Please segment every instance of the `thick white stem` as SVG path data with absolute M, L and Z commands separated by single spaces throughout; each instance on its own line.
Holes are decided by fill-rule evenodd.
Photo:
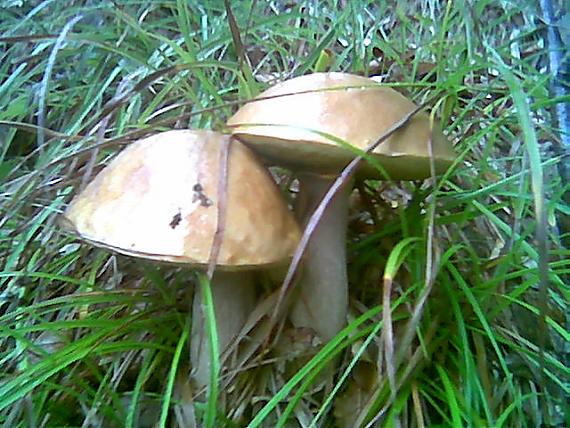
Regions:
M 306 251 L 302 276 L 298 286 L 298 294 L 294 302 L 290 318 L 295 327 L 310 327 L 325 341 L 329 341 L 345 326 L 348 306 L 348 287 L 346 257 L 346 235 L 348 216 L 348 201 L 352 183 L 348 183 L 329 204 L 312 236 Z M 306 223 L 330 187 L 335 178 L 310 175 L 300 175 L 300 191 L 296 212 L 301 222 Z
M 240 331 L 249 315 L 255 306 L 255 292 L 252 272 L 224 272 L 216 271 L 211 282 L 211 289 L 216 320 L 219 352 L 223 353 Z M 192 317 L 191 359 L 193 370 L 193 378 L 198 389 L 202 389 L 209 383 L 210 371 L 210 350 L 206 326 L 205 314 L 203 310 L 201 295 L 197 292 L 193 300 Z

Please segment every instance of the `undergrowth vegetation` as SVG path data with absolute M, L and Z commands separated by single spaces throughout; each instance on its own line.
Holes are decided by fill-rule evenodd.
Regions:
M 557 170 L 567 159 L 557 154 L 558 135 L 550 115 L 555 104 L 570 100 L 550 97 L 543 24 L 533 3 L 502 0 L 390 2 L 374 1 L 119 1 L 0 0 L 0 379 L 0 425 L 8 427 L 43 426 L 149 427 L 153 426 L 350 427 L 396 426 L 515 427 L 570 426 L 568 350 L 569 251 L 562 245 L 569 240 L 562 220 L 570 211 L 563 198 L 568 189 Z M 324 58 L 329 69 L 373 76 L 420 104 L 430 99 L 429 107 L 455 145 L 458 159 L 443 176 L 421 182 L 359 182 L 351 198 L 349 240 L 350 324 L 331 342 L 323 344 L 308 331 L 294 331 L 287 325 L 271 334 L 265 328 L 273 310 L 268 278 L 260 286 L 260 304 L 251 319 L 252 330 L 270 346 L 238 348 L 239 371 L 221 375 L 219 393 L 199 401 L 188 377 L 192 295 L 200 285 L 194 271 L 142 262 L 84 244 L 58 227 L 57 218 L 73 195 L 127 143 L 154 132 L 176 128 L 224 129 L 225 120 L 242 104 L 275 81 L 312 72 Z M 288 171 L 276 170 L 284 194 L 293 200 L 296 188 Z

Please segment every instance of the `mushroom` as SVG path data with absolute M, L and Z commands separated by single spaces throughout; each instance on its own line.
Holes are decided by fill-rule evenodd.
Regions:
M 216 231 L 223 230 L 222 241 L 217 259 L 217 268 L 210 282 L 215 311 L 220 353 L 224 351 L 239 332 L 254 304 L 253 269 L 267 268 L 289 260 L 300 238 L 299 227 L 270 175 L 248 148 L 234 140 L 228 147 L 228 136 L 210 131 L 177 130 L 160 133 L 136 142 L 124 149 L 71 203 L 64 214 L 64 223 L 83 239 L 96 245 L 131 256 L 201 268 L 208 264 Z M 191 355 L 196 383 L 200 389 L 208 384 L 210 355 L 203 328 L 200 298 L 196 292 L 193 307 L 193 321 Z M 219 192 L 219 185 L 223 147 L 229 148 L 225 194 Z M 225 202 L 226 215 L 221 229 L 218 223 L 219 207 Z
M 228 126 L 236 137 L 262 156 L 268 164 L 285 166 L 297 172 L 300 185 L 296 212 L 305 224 L 341 170 L 356 156 L 357 152 L 348 148 L 345 143 L 363 151 L 408 114 L 417 108 L 411 101 L 391 88 L 380 86 L 371 79 L 345 73 L 330 72 L 306 75 L 276 84 L 242 107 L 228 121 Z M 306 250 L 304 271 L 298 286 L 300 297 L 296 299 L 291 312 L 291 319 L 295 327 L 311 327 L 321 338 L 328 341 L 345 326 L 348 302 L 346 255 L 346 234 L 349 196 L 352 188 L 349 182 L 335 197 L 324 212 Z M 373 161 L 381 166 L 391 179 L 400 180 L 424 179 L 430 175 L 430 141 L 436 173 L 442 173 L 455 158 L 452 145 L 431 122 L 428 114 L 419 111 L 409 122 L 376 148 L 371 154 Z M 356 174 L 362 178 L 386 178 L 370 162 L 362 162 Z

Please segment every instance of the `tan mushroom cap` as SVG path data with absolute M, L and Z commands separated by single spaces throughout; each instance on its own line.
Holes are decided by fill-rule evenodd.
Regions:
M 416 107 L 412 102 L 393 89 L 379 86 L 371 79 L 345 73 L 314 73 L 282 82 L 261 93 L 258 98 L 275 97 L 247 103 L 227 122 L 231 132 L 272 164 L 285 165 L 296 170 L 319 173 L 337 173 L 355 157 L 355 153 L 315 131 L 332 135 L 360 149 L 364 149 Z M 408 125 L 379 146 L 373 153 L 374 157 L 393 179 L 418 179 L 430 176 L 428 142 L 432 137 L 434 158 L 437 172 L 442 173 L 456 157 L 452 146 L 437 127 L 431 130 L 429 114 L 420 111 Z M 359 171 L 360 176 L 380 177 L 378 170 L 364 162 Z
M 220 156 L 222 144 L 229 137 L 210 131 L 177 130 L 157 134 L 132 144 L 122 151 L 71 203 L 64 214 L 64 222 L 83 238 L 95 244 L 125 254 L 163 261 L 203 265 L 208 262 L 218 219 Z M 270 175 L 249 149 L 237 141 L 232 141 L 230 148 L 225 229 L 217 266 L 231 270 L 278 263 L 290 258 L 300 238 L 300 230 Z

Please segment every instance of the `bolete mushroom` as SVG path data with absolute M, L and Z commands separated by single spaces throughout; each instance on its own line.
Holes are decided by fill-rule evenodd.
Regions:
M 300 230 L 271 176 L 247 147 L 234 140 L 229 146 L 225 194 L 220 192 L 220 181 L 222 148 L 229 137 L 212 131 L 177 130 L 160 133 L 131 144 L 104 168 L 84 190 L 74 198 L 64 214 L 64 220 L 81 238 L 99 246 L 132 256 L 202 268 L 208 264 L 216 230 L 224 230 L 217 260 L 217 267 L 210 284 L 215 309 L 220 353 L 224 350 L 240 330 L 254 303 L 254 292 L 252 270 L 276 265 L 290 258 L 299 240 Z M 209 379 L 209 348 L 203 332 L 202 314 L 199 296 L 196 292 L 193 308 L 193 338 L 191 354 L 197 386 L 204 387 Z M 226 214 L 223 228 L 218 228 L 219 205 L 222 199 L 225 195 Z
M 408 114 L 416 109 L 415 104 L 393 89 L 379 85 L 371 79 L 345 73 L 330 72 L 306 75 L 276 84 L 242 107 L 228 121 L 228 126 L 236 137 L 257 152 L 271 165 L 285 166 L 297 172 L 300 186 L 296 211 L 305 223 L 341 170 L 355 157 L 355 153 L 334 138 L 362 150 L 374 142 Z M 323 215 L 307 248 L 303 275 L 298 286 L 300 296 L 294 303 L 291 316 L 293 324 L 298 327 L 311 327 L 323 340 L 331 340 L 346 323 L 348 299 L 345 247 L 349 196 L 352 188 L 348 184 L 333 200 Z M 430 175 L 430 141 L 433 162 L 437 173 L 444 171 L 455 158 L 452 145 L 431 122 L 428 114 L 422 111 L 411 118 L 408 123 L 376 148 L 370 155 L 393 180 L 423 179 Z M 384 178 L 377 168 L 364 161 L 356 173 L 363 178 Z

